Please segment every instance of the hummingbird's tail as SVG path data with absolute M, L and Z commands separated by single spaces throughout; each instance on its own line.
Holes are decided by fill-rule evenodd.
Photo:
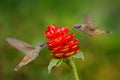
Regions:
M 103 34 L 105 33 L 110 34 L 113 32 L 110 31 L 102 30 L 100 34 L 104 33 Z
M 23 66 L 32 61 L 30 57 L 29 56 L 25 56 L 21 62 L 16 66 L 14 70 L 17 71 Z
M 20 62 L 15 68 L 14 70 L 17 71 L 25 64 L 22 62 Z

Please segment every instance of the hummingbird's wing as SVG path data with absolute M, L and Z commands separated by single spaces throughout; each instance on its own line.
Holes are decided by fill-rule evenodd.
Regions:
M 35 48 L 30 45 L 26 43 L 16 39 L 12 38 L 7 38 L 7 40 L 6 38 L 7 42 L 13 46 L 20 51 L 21 51 L 25 54 L 29 56 L 31 56 L 33 53 L 33 49 Z
M 91 18 L 89 14 L 86 14 L 84 19 L 84 23 L 85 23 L 87 28 L 93 28 L 93 26 L 94 26 Z

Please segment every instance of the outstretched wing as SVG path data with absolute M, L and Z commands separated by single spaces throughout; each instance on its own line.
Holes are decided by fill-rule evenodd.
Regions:
M 84 23 L 88 26 L 85 27 L 92 28 L 94 26 L 91 18 L 89 14 L 86 14 L 84 19 Z
M 13 46 L 20 51 L 21 51 L 26 54 L 26 55 L 31 56 L 31 54 L 34 52 L 32 52 L 34 48 L 30 45 L 26 43 L 16 39 L 12 38 L 7 38 L 7 40 L 6 38 L 7 42 Z

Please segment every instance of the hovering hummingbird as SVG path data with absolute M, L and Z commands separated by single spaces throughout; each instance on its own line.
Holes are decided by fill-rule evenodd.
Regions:
M 12 38 L 7 38 L 7 40 L 6 38 L 7 42 L 20 51 L 22 51 L 25 55 L 21 62 L 16 66 L 14 70 L 17 71 L 23 66 L 27 64 L 35 59 L 36 59 L 36 58 L 39 54 L 40 50 L 45 46 L 45 43 L 40 43 L 34 47 L 33 47 L 30 45 L 26 43 L 16 39 Z
M 110 31 L 108 31 L 100 29 L 97 27 L 94 26 L 96 25 L 93 25 L 92 21 L 89 15 L 86 15 L 84 20 L 84 24 L 77 24 L 73 25 L 72 29 L 80 30 L 86 33 L 91 36 L 97 35 L 105 33 L 113 33 Z

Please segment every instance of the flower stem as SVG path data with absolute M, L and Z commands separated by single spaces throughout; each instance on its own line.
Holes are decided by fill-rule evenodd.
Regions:
M 67 63 L 72 69 L 74 76 L 75 80 L 79 80 L 79 78 L 75 64 L 73 60 L 71 59 L 67 59 Z

